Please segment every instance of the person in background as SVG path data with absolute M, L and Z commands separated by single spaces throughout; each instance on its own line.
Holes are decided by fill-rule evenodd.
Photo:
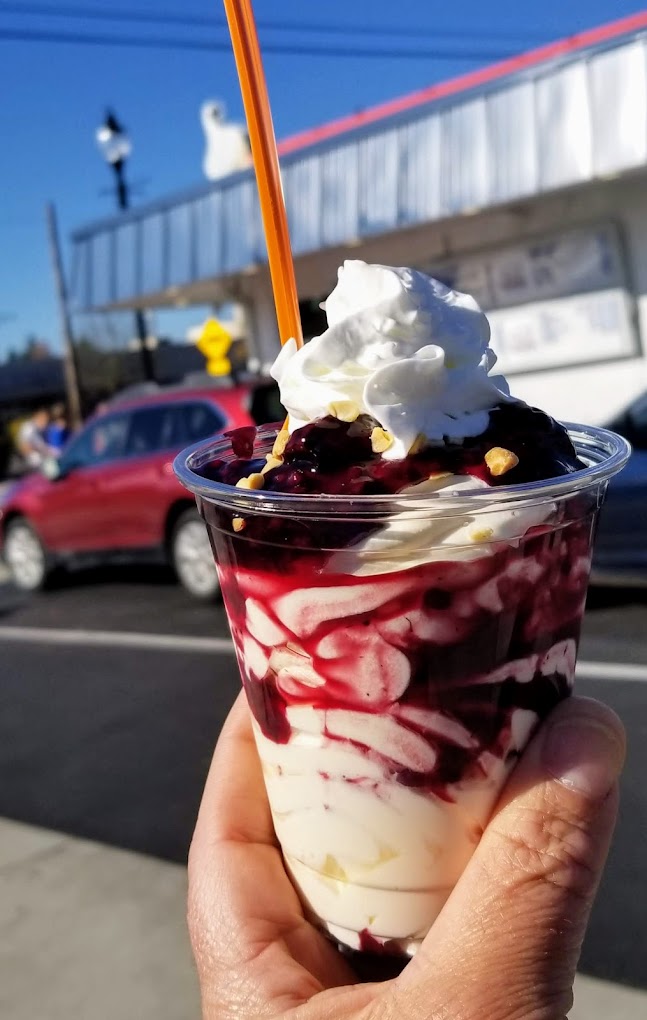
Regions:
M 48 410 L 44 408 L 38 408 L 19 427 L 16 438 L 16 444 L 17 450 L 25 465 L 29 469 L 38 469 L 43 463 L 46 457 L 51 455 L 53 451 L 48 444 L 45 438 L 45 433 L 50 421 L 50 416 Z
M 50 419 L 44 433 L 44 437 L 47 444 L 57 457 L 62 451 L 69 437 L 70 433 L 65 406 L 60 403 L 52 407 L 50 413 Z

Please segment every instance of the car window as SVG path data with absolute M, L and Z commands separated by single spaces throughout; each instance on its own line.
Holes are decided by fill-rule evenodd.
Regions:
M 258 425 L 282 420 L 285 416 L 285 411 L 281 403 L 279 388 L 275 381 L 256 386 L 252 395 L 250 412 L 254 422 Z
M 175 407 L 170 404 L 154 407 L 143 408 L 132 413 L 132 422 L 126 450 L 126 456 L 142 456 L 180 444 L 182 440 L 179 436 L 178 421 Z
M 71 441 L 61 458 L 61 469 L 65 471 L 107 462 L 123 456 L 125 451 L 130 419 L 130 414 L 120 414 L 100 419 L 83 430 L 80 435 Z
M 225 415 L 213 405 L 198 401 L 188 402 L 177 406 L 177 410 L 181 418 L 181 442 L 188 444 L 207 437 L 221 430 L 225 424 Z

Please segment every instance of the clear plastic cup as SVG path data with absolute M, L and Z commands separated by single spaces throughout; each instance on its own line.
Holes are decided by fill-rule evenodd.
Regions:
M 433 923 L 479 841 L 502 786 L 537 725 L 572 688 L 596 522 L 609 480 L 629 457 L 629 444 L 609 431 L 574 425 L 566 427 L 586 469 L 557 479 L 507 487 L 477 488 L 465 477 L 460 492 L 445 490 L 389 496 L 312 496 L 249 490 L 212 481 L 199 474 L 205 464 L 234 457 L 227 437 L 193 447 L 176 458 L 175 473 L 194 494 L 209 531 L 278 838 L 288 870 L 310 917 L 338 943 L 352 950 L 412 954 Z M 262 457 L 272 449 L 276 427 L 257 433 L 253 456 Z

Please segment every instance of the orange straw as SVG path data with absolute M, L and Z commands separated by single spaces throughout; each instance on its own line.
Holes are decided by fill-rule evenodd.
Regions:
M 268 254 L 269 266 L 281 344 L 291 338 L 295 339 L 299 348 L 303 343 L 297 291 L 272 118 L 251 0 L 224 0 L 249 133 Z

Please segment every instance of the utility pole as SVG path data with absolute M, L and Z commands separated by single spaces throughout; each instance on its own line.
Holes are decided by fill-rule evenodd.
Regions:
M 71 427 L 76 430 L 82 423 L 81 404 L 73 335 L 69 312 L 68 297 L 62 261 L 56 212 L 53 203 L 46 205 L 46 215 L 49 246 L 60 318 L 63 347 L 63 361 L 67 408 Z

